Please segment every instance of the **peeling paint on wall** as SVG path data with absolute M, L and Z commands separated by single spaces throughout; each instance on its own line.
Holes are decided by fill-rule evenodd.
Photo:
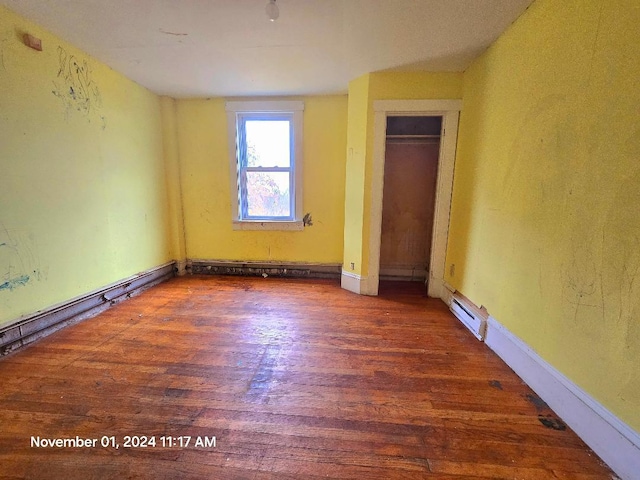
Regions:
M 306 226 L 313 226 L 313 222 L 312 218 L 311 213 L 306 213 L 303 218 L 303 225 Z

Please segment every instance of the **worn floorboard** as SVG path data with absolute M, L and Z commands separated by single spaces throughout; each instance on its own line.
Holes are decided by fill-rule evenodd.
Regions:
M 614 475 L 499 358 L 461 326 L 441 301 L 425 298 L 420 287 L 409 283 L 384 286 L 378 298 L 362 297 L 340 289 L 335 281 L 236 277 L 184 277 L 166 282 L 89 320 L 59 332 L 0 360 L 0 478 L 66 479 L 143 478 L 168 479 L 429 479 L 610 480 Z M 96 447 L 36 447 L 31 438 L 67 439 L 96 439 Z M 132 447 L 125 447 L 126 436 L 132 437 Z M 215 446 L 200 444 L 215 437 Z

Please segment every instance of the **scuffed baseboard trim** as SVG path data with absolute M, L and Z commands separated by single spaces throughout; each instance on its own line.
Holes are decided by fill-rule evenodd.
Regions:
M 635 480 L 640 470 L 640 435 L 614 415 L 587 393 L 545 361 L 526 344 L 490 315 L 485 343 L 552 408 L 601 459 L 623 480 Z
M 188 260 L 184 259 L 182 260 L 176 261 L 176 265 L 175 270 L 177 276 L 183 276 L 188 272 L 186 271 L 187 265 L 187 261 Z
M 150 269 L 86 294 L 37 312 L 27 317 L 23 317 L 0 329 L 0 356 L 5 355 L 65 327 L 79 322 L 96 315 L 114 305 L 174 276 L 175 272 L 175 261 Z
M 453 301 L 453 296 L 456 291 L 456 289 L 452 286 L 445 282 L 443 282 L 441 294 L 441 298 L 447 306 L 451 307 L 452 299 Z
M 367 281 L 366 277 L 362 277 L 359 275 L 343 270 L 342 269 L 341 278 L 341 288 L 352 292 L 358 294 L 367 295 Z
M 210 260 L 189 259 L 186 268 L 189 274 L 208 275 L 266 276 L 305 278 L 332 278 L 336 279 L 340 278 L 341 264 L 329 264 L 269 262 L 251 262 Z

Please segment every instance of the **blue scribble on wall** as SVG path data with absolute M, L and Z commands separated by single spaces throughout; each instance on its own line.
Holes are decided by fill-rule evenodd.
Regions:
M 12 290 L 20 286 L 24 286 L 29 282 L 30 278 L 28 275 L 22 275 L 22 276 L 12 279 L 0 284 L 0 290 Z
M 96 83 L 92 78 L 92 72 L 89 63 L 86 59 L 81 60 L 72 54 L 68 54 L 62 46 L 58 46 L 59 68 L 56 79 L 54 82 L 55 89 L 51 92 L 62 101 L 65 109 L 65 115 L 68 119 L 70 113 L 75 110 L 86 116 L 90 121 L 89 116 L 92 112 L 101 107 L 102 103 L 100 91 Z M 99 116 L 102 120 L 102 128 L 106 129 L 106 123 L 103 116 Z
M 0 296 L 5 296 L 9 292 L 29 284 L 35 280 L 38 281 L 46 280 L 47 272 L 41 270 L 36 240 L 33 233 L 25 230 L 9 229 L 0 221 Z

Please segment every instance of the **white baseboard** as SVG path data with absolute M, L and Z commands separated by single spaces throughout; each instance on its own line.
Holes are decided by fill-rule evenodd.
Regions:
M 638 480 L 640 476 L 640 434 L 624 423 L 579 387 L 545 361 L 526 344 L 493 318 L 489 317 L 485 342 L 499 356 L 543 399 L 610 468 L 623 480 Z
M 341 277 L 341 286 L 342 288 L 357 294 L 365 295 L 369 294 L 368 291 L 367 278 L 344 270 L 342 270 Z

